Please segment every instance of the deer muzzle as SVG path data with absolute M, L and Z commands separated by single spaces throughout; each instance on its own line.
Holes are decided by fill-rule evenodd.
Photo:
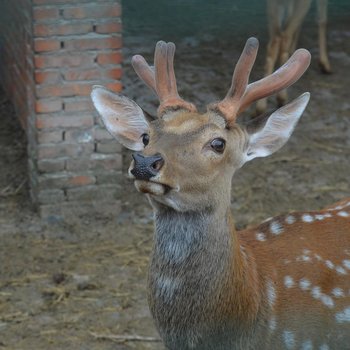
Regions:
M 131 174 L 135 177 L 136 180 L 143 180 L 147 181 L 158 174 L 160 170 L 164 164 L 164 160 L 160 154 L 158 154 L 151 156 L 145 156 L 140 153 L 136 152 L 132 156 L 134 160 L 134 168 L 130 170 Z

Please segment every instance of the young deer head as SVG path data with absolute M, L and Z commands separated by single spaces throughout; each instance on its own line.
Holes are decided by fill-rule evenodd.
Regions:
M 295 100 L 274 112 L 267 118 L 256 118 L 253 124 L 244 127 L 237 124 L 235 119 L 255 101 L 282 90 L 297 81 L 310 64 L 310 53 L 300 48 L 276 73 L 248 85 L 249 75 L 256 57 L 258 46 L 257 39 L 249 38 L 234 71 L 231 86 L 224 100 L 209 105 L 205 114 L 198 113 L 194 105 L 184 100 L 178 95 L 173 65 L 175 47 L 173 43 L 157 42 L 153 69 L 141 56 L 133 56 L 132 64 L 138 75 L 158 95 L 160 103 L 157 118 L 150 118 L 134 101 L 98 86 L 93 88 L 92 99 L 107 129 L 126 147 L 134 151 L 129 173 L 139 191 L 147 194 L 155 212 L 155 239 L 149 274 L 149 305 L 158 330 L 168 349 L 174 350 L 295 349 L 345 349 L 350 343 L 350 310 L 349 306 L 350 284 L 347 275 L 350 268 L 349 249 L 350 232 L 349 217 L 350 200 L 320 213 L 295 213 L 271 219 L 254 228 L 236 232 L 230 212 L 231 179 L 235 171 L 247 161 L 272 154 L 286 143 L 309 100 L 309 94 L 305 93 Z M 335 231 L 339 240 L 330 239 L 328 233 Z
M 201 209 L 230 204 L 230 184 L 233 173 L 246 162 L 254 158 L 266 156 L 276 151 L 286 143 L 309 100 L 309 93 L 304 94 L 286 106 L 273 113 L 268 120 L 262 120 L 261 124 L 253 130 L 241 127 L 235 122 L 238 115 L 257 99 L 274 93 L 294 83 L 304 72 L 309 65 L 310 55 L 305 49 L 298 50 L 284 66 L 269 77 L 248 85 L 249 75 L 257 54 L 258 42 L 255 38 L 250 38 L 247 42 L 235 70 L 230 90 L 221 102 L 210 104 L 205 114 L 199 114 L 194 105 L 185 101 L 178 95 L 173 65 L 175 47 L 173 43 L 158 42 L 155 52 L 154 69 L 148 65 L 141 56 L 134 56 L 132 62 L 135 69 L 142 80 L 158 95 L 160 102 L 157 119 L 151 121 L 136 103 L 121 95 L 110 92 L 102 87 L 96 86 L 92 93 L 92 99 L 108 130 L 126 147 L 135 151 L 129 173 L 139 191 L 149 194 L 152 202 L 168 206 L 178 211 L 197 211 Z

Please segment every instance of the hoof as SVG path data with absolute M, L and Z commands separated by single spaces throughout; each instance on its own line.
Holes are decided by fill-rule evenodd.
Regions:
M 323 74 L 332 74 L 333 72 L 331 67 L 329 63 L 330 62 L 321 62 L 320 60 L 319 64 L 320 70 Z

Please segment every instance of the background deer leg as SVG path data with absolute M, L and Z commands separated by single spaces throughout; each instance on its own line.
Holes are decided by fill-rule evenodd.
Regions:
M 280 50 L 281 41 L 281 37 L 280 35 L 276 35 L 270 39 L 267 49 L 267 54 L 265 66 L 265 72 L 264 77 L 271 75 L 273 73 L 276 63 Z M 256 105 L 256 114 L 260 114 L 266 111 L 267 107 L 267 98 L 263 98 L 258 101 Z
M 273 72 L 280 52 L 281 38 L 281 9 L 279 5 L 278 1 L 272 0 L 267 0 L 267 13 L 268 21 L 269 37 L 269 41 L 267 47 L 266 58 L 264 70 L 264 77 L 268 76 Z M 257 102 L 256 107 L 256 113 L 257 115 L 265 112 L 267 108 L 267 98 L 263 98 Z
M 282 65 L 288 60 L 291 54 L 295 49 L 303 21 L 306 15 L 309 10 L 311 4 L 311 0 L 300 0 L 295 2 L 294 8 L 289 8 L 287 18 L 285 29 L 282 34 L 281 49 L 279 59 L 279 64 Z M 286 89 L 281 91 L 277 95 L 277 101 L 279 106 L 283 105 L 287 102 L 288 98 L 288 94 Z
M 320 68 L 323 73 L 328 73 L 328 74 L 332 72 L 327 50 L 327 41 L 326 37 L 327 33 L 326 34 L 327 24 L 327 14 L 328 0 L 318 0 L 317 6 L 318 10 L 319 34 L 319 62 Z

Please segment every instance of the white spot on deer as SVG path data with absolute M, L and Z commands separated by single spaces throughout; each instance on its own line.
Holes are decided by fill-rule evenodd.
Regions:
M 343 261 L 343 265 L 344 265 L 346 269 L 350 270 L 350 260 L 346 259 L 344 260 Z
M 283 337 L 284 343 L 285 345 L 287 350 L 293 349 L 295 346 L 295 337 L 293 332 L 286 330 L 283 333 Z
M 304 278 L 305 279 L 301 279 L 299 282 L 299 287 L 304 291 L 308 290 L 309 288 L 310 290 L 311 282 L 309 280 Z
M 313 287 L 311 291 L 311 293 L 314 298 L 319 300 L 320 299 L 322 294 L 321 291 L 320 287 L 316 287 L 318 286 L 314 287 Z
M 277 326 L 276 318 L 274 317 L 272 317 L 269 321 L 269 328 L 271 332 L 274 332 L 276 330 Z
M 335 265 L 329 260 L 326 260 L 325 263 L 328 268 L 333 269 L 334 269 Z
M 285 222 L 289 224 L 292 224 L 296 222 L 296 218 L 292 215 L 288 215 L 285 219 Z
M 175 279 L 161 275 L 157 280 L 156 284 L 157 292 L 157 296 L 162 299 L 166 302 L 170 302 L 173 298 L 175 291 L 178 288 L 179 282 Z
M 272 308 L 275 303 L 276 299 L 276 291 L 272 281 L 268 281 L 267 286 L 267 293 L 268 303 L 271 308 Z
M 347 272 L 342 266 L 338 266 L 334 269 L 336 270 L 338 274 L 345 275 L 347 274 Z
M 278 235 L 283 232 L 283 228 L 281 224 L 279 222 L 275 221 L 273 221 L 270 225 L 270 229 L 272 233 L 272 234 L 277 235 Z
M 304 341 L 301 345 L 301 349 L 304 350 L 311 350 L 313 349 L 313 345 L 311 340 L 308 340 Z
M 325 216 L 320 214 L 318 214 L 314 216 L 316 220 L 321 221 L 325 219 Z
M 316 254 L 314 254 L 315 258 L 319 261 L 323 261 L 322 257 L 320 255 Z
M 311 294 L 315 299 L 319 300 L 326 306 L 330 308 L 332 308 L 334 307 L 334 303 L 333 299 L 329 296 L 321 292 L 321 291 L 320 287 L 316 286 L 311 289 Z
M 348 307 L 343 310 L 343 311 L 336 313 L 335 317 L 337 322 L 340 323 L 346 323 L 350 322 L 350 307 Z
M 344 211 L 339 211 L 337 214 L 338 216 L 343 217 L 349 217 L 350 215 L 348 212 Z
M 345 297 L 345 295 L 343 289 L 339 288 L 334 288 L 332 291 L 333 296 L 337 297 L 337 298 L 341 297 Z
M 329 346 L 326 344 L 322 344 L 319 348 L 319 350 L 330 350 Z
M 300 261 L 309 262 L 312 260 L 310 256 L 309 257 L 310 251 L 306 249 L 303 250 L 303 255 L 300 256 L 296 258 L 296 261 Z
M 292 288 L 294 285 L 294 281 L 292 277 L 290 276 L 285 276 L 284 279 L 284 283 L 287 289 L 288 288 Z
M 332 216 L 332 214 L 330 213 L 326 213 L 323 215 L 327 218 L 331 218 Z
M 310 223 L 314 221 L 314 217 L 312 215 L 308 214 L 303 214 L 302 217 L 302 221 L 308 223 Z
M 260 232 L 256 233 L 256 238 L 257 240 L 262 242 L 265 241 L 266 241 L 266 237 L 264 233 Z
M 322 294 L 320 299 L 322 303 L 326 306 L 330 308 L 333 308 L 334 307 L 334 303 L 333 299 L 329 296 L 324 294 Z

